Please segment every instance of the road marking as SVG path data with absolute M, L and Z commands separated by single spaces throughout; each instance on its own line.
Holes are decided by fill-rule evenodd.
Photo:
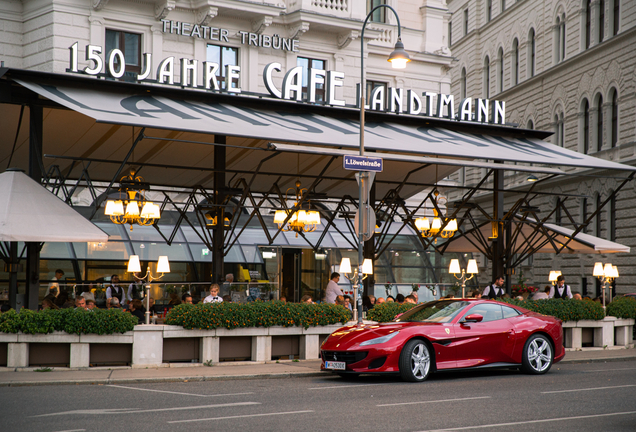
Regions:
M 72 430 L 58 431 L 56 432 L 82 432 L 87 430 L 85 429 L 76 429 Z
M 218 404 L 212 405 L 179 407 L 151 409 L 128 408 L 116 409 L 98 409 L 78 410 L 38 415 L 31 417 L 39 417 L 54 416 L 74 414 L 83 415 L 89 414 L 98 415 L 102 415 L 142 413 L 174 411 L 200 409 L 217 408 L 241 406 L 254 405 L 259 405 L 259 402 L 238 402 L 234 403 Z
M 209 421 L 231 419 L 247 418 L 254 417 L 272 416 L 281 415 L 288 415 L 306 413 L 313 413 L 313 410 L 304 410 L 302 411 L 283 412 L 275 413 L 253 414 L 249 415 L 233 416 L 199 419 L 192 419 L 176 421 L 168 421 L 169 424 L 176 423 L 185 423 L 192 422 Z
M 619 386 L 610 386 L 606 387 L 588 388 L 582 389 L 564 390 L 554 391 L 540 392 L 543 394 L 564 393 L 569 392 L 585 391 L 600 390 L 601 390 L 632 387 L 636 387 L 636 385 L 623 385 Z
M 248 395 L 255 394 L 252 392 L 239 393 L 231 394 L 220 394 L 208 395 L 194 394 L 179 392 L 148 389 L 131 387 L 118 385 L 108 385 L 106 386 L 111 387 L 127 389 L 143 391 L 165 393 L 181 395 L 203 397 L 216 397 L 231 396 L 244 395 Z
M 347 385 L 327 386 L 320 387 L 308 388 L 308 390 L 314 390 L 331 389 L 344 388 L 359 387 L 372 386 L 383 385 L 387 385 L 382 383 L 377 383 L 379 384 L 361 384 Z
M 383 404 L 375 405 L 378 407 L 399 406 L 402 405 L 411 405 L 422 404 L 435 403 L 450 402 L 461 401 L 481 399 L 489 399 L 492 397 L 486 396 L 482 397 L 463 398 L 443 400 L 421 401 L 413 402 L 394 403 L 390 404 Z
M 476 429 L 481 429 L 497 427 L 514 426 L 528 424 L 544 423 L 551 422 L 583 419 L 605 417 L 611 416 L 628 415 L 636 414 L 636 411 L 631 411 L 629 412 L 622 412 L 602 414 L 567 417 L 560 418 L 546 419 L 535 420 L 516 422 L 472 426 L 453 428 L 447 428 L 435 430 L 421 431 L 424 432 L 439 432 L 454 431 Z
M 586 373 L 597 372 L 618 371 L 631 370 L 636 370 L 636 368 L 618 368 L 614 369 L 608 369 L 590 370 L 581 371 Z

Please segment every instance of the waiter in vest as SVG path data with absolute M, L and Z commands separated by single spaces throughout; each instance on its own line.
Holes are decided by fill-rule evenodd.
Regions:
M 123 304 L 124 293 L 123 289 L 118 285 L 120 280 L 118 275 L 111 275 L 111 284 L 106 290 L 107 308 L 110 308 L 110 302 L 111 298 L 118 298 L 119 304 Z
M 549 298 L 563 299 L 567 298 L 572 299 L 573 296 L 570 289 L 569 285 L 566 285 L 564 281 L 564 276 L 560 275 L 557 277 L 557 281 L 556 290 L 554 286 L 550 289 Z
M 502 297 L 505 293 L 505 288 L 503 287 L 504 283 L 504 277 L 500 274 L 495 280 L 493 284 L 485 288 L 482 294 L 482 298 L 494 299 Z

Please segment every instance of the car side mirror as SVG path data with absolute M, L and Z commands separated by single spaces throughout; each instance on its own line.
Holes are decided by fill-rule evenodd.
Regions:
M 471 314 L 467 316 L 466 316 L 462 322 L 465 323 L 476 322 L 480 322 L 483 320 L 483 316 L 479 314 Z

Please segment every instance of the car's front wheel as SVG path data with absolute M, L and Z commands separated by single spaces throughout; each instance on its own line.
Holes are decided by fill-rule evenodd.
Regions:
M 532 374 L 543 374 L 549 371 L 553 362 L 553 352 L 551 343 L 546 336 L 538 334 L 531 336 L 526 342 L 523 352 L 522 365 L 522 370 L 527 373 Z
M 430 372 L 431 362 L 431 356 L 427 344 L 421 340 L 411 340 L 406 343 L 400 355 L 399 362 L 399 369 L 401 377 L 404 381 L 415 382 L 420 382 L 426 380 Z

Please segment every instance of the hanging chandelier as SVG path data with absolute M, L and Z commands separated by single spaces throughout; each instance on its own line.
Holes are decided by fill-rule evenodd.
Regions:
M 317 211 L 307 210 L 301 209 L 294 211 L 290 209 L 280 209 L 275 212 L 274 221 L 282 231 L 292 231 L 296 232 L 296 238 L 300 232 L 312 232 L 316 230 L 318 225 L 321 225 L 320 213 Z M 295 183 L 295 197 L 296 201 L 293 208 L 299 207 L 299 202 L 304 194 L 307 193 L 307 189 L 299 187 L 301 186 L 300 180 Z M 291 215 L 285 226 L 285 221 L 290 213 Z M 290 189 L 294 189 L 294 188 L 288 188 L 287 193 Z
M 120 181 L 120 200 L 107 200 L 105 208 L 105 215 L 109 216 L 112 222 L 118 224 L 129 224 L 131 232 L 134 224 L 145 226 L 154 224 L 160 217 L 160 209 L 158 205 L 146 200 L 145 193 L 149 188 L 148 183 L 144 182 L 143 177 L 135 175 L 133 170 L 131 174 L 123 177 Z M 121 199 L 122 194 L 126 197 Z
M 453 219 L 443 218 L 439 216 L 437 208 L 438 208 L 440 204 L 446 205 L 447 199 L 443 196 L 439 197 L 439 193 L 436 189 L 434 193 L 437 206 L 433 209 L 434 215 L 432 222 L 431 223 L 427 217 L 416 218 L 414 222 L 416 227 L 422 236 L 426 238 L 440 236 L 443 238 L 452 238 L 458 229 L 457 219 Z M 446 225 L 442 230 L 442 226 L 446 220 L 447 221 Z

